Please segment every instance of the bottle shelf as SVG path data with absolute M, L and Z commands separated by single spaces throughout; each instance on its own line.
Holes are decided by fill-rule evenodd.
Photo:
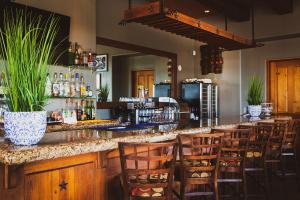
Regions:
M 86 65 L 63 65 L 63 67 L 68 68 L 72 71 L 77 69 L 84 70 L 88 70 L 92 72 L 98 71 L 97 70 L 97 68 L 93 67 L 89 67 Z
M 57 97 L 51 96 L 50 99 L 91 99 L 96 100 L 96 97 L 95 96 L 91 97 Z

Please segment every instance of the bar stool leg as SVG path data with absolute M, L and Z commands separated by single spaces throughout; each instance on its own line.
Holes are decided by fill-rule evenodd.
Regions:
M 218 183 L 219 182 L 215 181 L 214 186 L 215 196 L 215 200 L 219 200 L 219 194 L 218 187 Z

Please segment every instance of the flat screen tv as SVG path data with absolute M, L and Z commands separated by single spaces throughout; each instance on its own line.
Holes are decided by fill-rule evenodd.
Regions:
M 65 65 L 67 64 L 67 52 L 69 45 L 70 22 L 70 17 L 40 9 L 28 6 L 21 4 L 15 3 L 5 0 L 0 0 L 0 28 L 4 27 L 3 26 L 5 9 L 6 10 L 11 11 L 13 15 L 16 15 L 17 10 L 24 9 L 22 10 L 27 10 L 27 12 L 31 14 L 32 17 L 37 17 L 37 16 L 41 17 L 42 21 L 46 20 L 52 15 L 56 16 L 59 20 L 58 25 L 58 32 L 54 42 L 54 46 L 57 46 L 54 53 L 55 53 L 55 58 L 59 57 L 58 58 L 58 60 L 54 59 L 52 64 Z M 57 62 L 55 63 L 54 63 L 55 60 Z

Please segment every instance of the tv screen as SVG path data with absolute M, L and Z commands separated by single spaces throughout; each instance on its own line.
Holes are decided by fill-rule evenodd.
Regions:
M 27 12 L 31 14 L 32 17 L 41 17 L 41 20 L 44 21 L 48 19 L 51 15 L 53 15 L 58 18 L 59 22 L 58 23 L 58 32 L 54 42 L 54 46 L 57 46 L 54 53 L 55 53 L 55 58 L 58 58 L 58 60 L 54 59 L 52 64 L 65 65 L 68 63 L 67 60 L 67 52 L 69 45 L 70 22 L 70 17 L 40 9 L 28 6 L 21 4 L 10 2 L 6 0 L 0 0 L 0 28 L 3 28 L 4 18 L 4 11 L 7 10 L 13 14 L 14 15 L 16 15 L 17 10 L 27 10 Z

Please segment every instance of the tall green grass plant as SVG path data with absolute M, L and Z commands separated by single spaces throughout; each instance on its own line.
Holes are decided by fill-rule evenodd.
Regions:
M 263 100 L 263 84 L 262 80 L 258 77 L 257 76 L 253 76 L 250 82 L 247 99 L 248 105 L 261 105 L 261 104 Z
M 58 19 L 52 16 L 45 21 L 41 21 L 41 17 L 32 17 L 32 15 L 26 11 L 22 10 L 18 10 L 16 16 L 10 11 L 5 12 L 4 26 L 0 31 L 0 59 L 4 60 L 4 71 L 6 87 L 6 99 L 10 112 L 25 112 L 42 111 L 49 97 L 45 93 L 47 66 L 54 58 L 54 50 L 53 45 L 58 29 Z

